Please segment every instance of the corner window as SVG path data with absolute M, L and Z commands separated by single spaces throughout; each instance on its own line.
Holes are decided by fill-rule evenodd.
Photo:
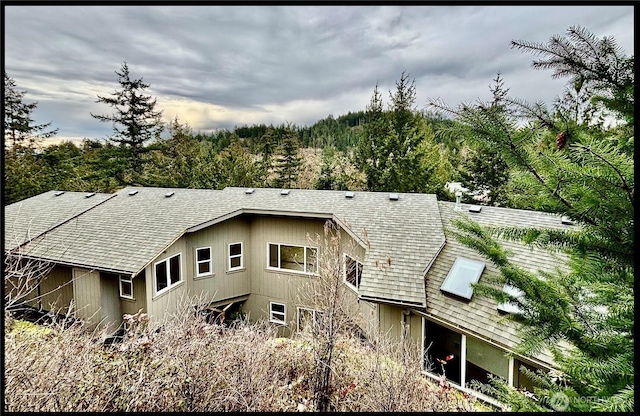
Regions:
M 155 274 L 156 294 L 163 293 L 180 282 L 181 282 L 181 253 L 156 263 L 154 268 Z
M 280 303 L 270 302 L 270 322 L 272 322 L 284 325 L 286 324 L 286 305 Z
M 129 299 L 133 299 L 133 285 L 131 276 L 127 276 L 119 275 L 119 293 L 120 297 Z
M 243 268 L 243 245 L 242 241 L 241 242 L 229 244 L 229 260 L 228 269 L 229 271 L 238 270 Z
M 206 247 L 202 248 L 196 248 L 196 277 L 206 276 L 212 274 L 212 262 L 211 247 Z
M 345 270 L 344 281 L 355 290 L 359 289 L 363 267 L 362 263 L 345 253 Z
M 267 268 L 300 272 L 302 273 L 313 274 L 317 273 L 317 248 L 303 246 L 289 245 L 273 243 L 269 243 L 267 251 Z
M 477 283 L 485 267 L 485 263 L 461 257 L 458 257 L 449 272 L 446 278 L 440 288 L 443 292 L 454 295 L 467 300 L 471 299 L 473 295 L 473 289 L 472 284 Z

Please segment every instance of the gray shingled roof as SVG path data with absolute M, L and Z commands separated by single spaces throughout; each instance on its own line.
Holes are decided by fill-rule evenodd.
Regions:
M 221 191 L 209 190 L 153 188 L 126 188 L 117 192 L 110 200 L 59 226 L 28 246 L 30 255 L 63 263 L 128 273 L 136 273 L 190 228 L 245 210 L 255 210 L 333 215 L 359 237 L 370 242 L 364 262 L 364 269 L 359 293 L 364 297 L 425 306 L 423 272 L 445 240 L 435 195 L 415 194 L 399 194 L 399 201 L 390 201 L 388 193 L 356 192 L 352 199 L 345 198 L 344 191 L 291 190 L 290 195 L 282 196 L 279 189 L 256 189 L 252 195 L 245 194 L 245 188 L 227 188 Z M 382 271 L 375 265 L 386 263 L 389 257 L 392 264 Z M 47 215 L 43 212 L 33 211 L 33 217 Z M 139 191 L 134 197 L 128 195 L 131 190 Z M 163 196 L 169 192 L 175 192 L 169 199 Z
M 450 295 L 446 295 L 440 291 L 440 287 L 458 256 L 483 261 L 486 265 L 479 282 L 489 274 L 499 275 L 498 269 L 479 254 L 456 241 L 455 238 L 448 238 L 445 246 L 426 275 L 427 314 L 432 316 L 455 328 L 463 328 L 477 336 L 496 343 L 511 350 L 521 341 L 517 331 L 518 324 L 508 319 L 497 310 L 497 303 L 492 299 L 474 295 L 470 301 L 460 300 Z M 454 211 L 455 203 L 440 201 L 439 205 L 444 227 L 452 227 L 450 221 L 460 215 L 467 215 L 484 226 L 509 226 L 566 229 L 571 226 L 563 225 L 559 216 L 542 212 L 483 206 L 481 213 L 469 213 L 467 204 L 462 204 L 462 211 Z M 512 252 L 511 260 L 523 268 L 535 273 L 540 270 L 551 272 L 558 264 L 558 260 L 563 258 L 561 254 L 553 254 L 541 249 L 534 249 L 513 241 L 503 241 L 503 246 Z M 538 358 L 548 363 L 554 362 L 547 352 L 541 354 Z
M 81 192 L 65 192 L 57 196 L 58 191 L 53 190 L 38 195 L 6 206 L 4 216 L 4 234 L 5 250 L 10 250 L 30 240 L 64 222 L 88 210 L 113 196 L 112 194 L 97 193 L 87 197 L 91 193 Z

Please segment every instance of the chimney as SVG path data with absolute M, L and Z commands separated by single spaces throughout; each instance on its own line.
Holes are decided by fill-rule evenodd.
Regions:
M 462 192 L 460 191 L 456 191 L 455 193 L 456 199 L 456 203 L 454 209 L 456 211 L 460 211 L 462 210 L 461 203 Z

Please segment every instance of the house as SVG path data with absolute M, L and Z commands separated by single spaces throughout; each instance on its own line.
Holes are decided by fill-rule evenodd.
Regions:
M 303 317 L 316 311 L 300 303 L 297 291 L 317 273 L 320 245 L 310 237 L 323 234 L 323 226 L 329 220 L 340 230 L 345 290 L 351 293 L 356 312 L 366 323 L 363 333 L 385 332 L 396 338 L 412 340 L 424 350 L 425 372 L 436 377 L 440 369 L 426 365 L 448 356 L 447 378 L 463 390 L 471 379 L 486 380 L 487 372 L 504 377 L 515 387 L 527 387 L 531 383 L 519 370 L 520 365 L 548 369 L 554 365 L 550 355 L 543 353 L 536 357 L 505 356 L 519 342 L 515 323 L 504 319 L 509 307 L 473 295 L 470 284 L 497 270 L 476 253 L 444 235 L 445 229 L 457 215 L 469 215 L 482 224 L 568 228 L 558 217 L 547 213 L 492 207 L 478 207 L 441 201 L 428 194 L 243 188 L 217 190 L 129 187 L 110 194 L 50 191 L 5 207 L 5 252 L 27 259 L 51 262 L 55 267 L 29 296 L 29 304 L 46 308 L 73 306 L 75 314 L 93 324 L 117 328 L 124 314 L 132 314 L 141 309 L 158 321 L 175 310 L 179 301 L 187 295 L 206 294 L 208 307 L 222 312 L 240 308 L 253 320 L 265 317 L 286 332 L 297 329 Z M 523 268 L 547 270 L 559 261 L 547 254 L 511 242 L 507 244 Z

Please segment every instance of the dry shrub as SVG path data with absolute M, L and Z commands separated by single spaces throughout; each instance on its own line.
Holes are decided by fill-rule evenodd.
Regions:
M 102 345 L 106 333 L 93 334 L 85 332 L 79 322 L 67 327 L 55 326 L 43 331 L 21 329 L 23 325 L 12 323 L 5 332 L 5 410 L 14 412 L 43 411 L 288 411 L 313 410 L 312 380 L 314 371 L 313 340 L 303 335 L 289 339 L 276 338 L 277 328 L 267 322 L 250 323 L 243 321 L 229 327 L 207 324 L 202 316 L 193 312 L 195 303 L 185 301 L 178 312 L 165 322 L 153 324 L 144 313 L 125 316 L 128 336 L 120 344 Z M 334 382 L 331 391 L 331 410 L 368 411 L 388 411 L 473 410 L 473 402 L 426 380 L 420 375 L 419 365 L 405 355 L 393 355 L 391 347 L 367 346 L 355 338 L 341 336 L 336 345 L 336 357 L 333 363 Z

